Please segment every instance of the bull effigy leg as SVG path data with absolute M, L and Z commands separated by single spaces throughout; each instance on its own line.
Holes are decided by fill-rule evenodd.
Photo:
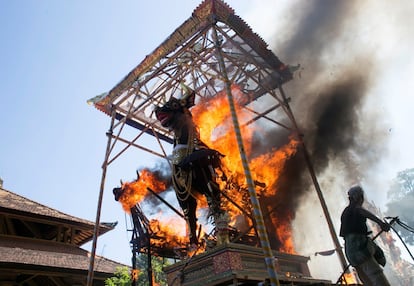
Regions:
M 220 189 L 218 184 L 213 179 L 215 175 L 211 171 L 208 165 L 204 167 L 200 167 L 198 171 L 198 175 L 195 176 L 198 178 L 198 187 L 201 193 L 205 195 L 209 208 L 209 217 L 214 217 L 222 213 L 220 197 Z
M 213 180 L 214 174 L 210 173 L 206 173 L 207 170 L 202 170 L 203 174 L 203 178 L 206 180 L 203 184 L 208 188 L 204 192 L 206 196 L 209 207 L 209 216 L 213 218 L 213 222 L 216 228 L 216 234 L 217 246 L 229 242 L 229 236 L 228 229 L 229 217 L 227 213 L 221 208 L 220 189 L 218 184 Z M 212 170 L 209 167 L 208 171 Z
M 191 172 L 186 172 L 175 166 L 174 170 L 173 183 L 177 198 L 180 206 L 184 213 L 184 216 L 188 227 L 189 233 L 189 239 L 191 245 L 198 244 L 198 240 L 196 231 L 197 229 L 197 220 L 196 216 L 197 202 L 195 198 L 191 194 L 189 190 L 191 187 L 191 181 L 192 179 Z
M 187 222 L 189 229 L 189 237 L 190 243 L 191 245 L 196 244 L 198 244 L 198 240 L 196 231 L 197 229 L 197 222 L 196 213 L 197 203 L 196 201 L 192 196 L 189 203 L 189 207 L 188 209 L 184 211 Z
M 186 221 L 189 231 L 189 236 L 190 244 L 197 244 L 198 242 L 196 230 L 197 230 L 197 222 L 196 213 L 197 203 L 196 199 L 191 196 L 188 197 L 184 200 L 183 201 L 177 193 L 177 197 L 180 205 L 184 213 L 184 217 Z
M 206 193 L 207 201 L 209 206 L 210 212 L 210 214 L 214 217 L 218 215 L 223 212 L 221 208 L 220 194 L 220 190 L 218 184 L 210 180 L 210 181 L 207 182 L 208 192 Z

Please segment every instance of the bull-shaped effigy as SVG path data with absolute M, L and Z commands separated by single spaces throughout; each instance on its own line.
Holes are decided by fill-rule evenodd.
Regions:
M 221 164 L 220 159 L 223 155 L 219 152 L 210 148 L 200 140 L 200 136 L 197 128 L 192 119 L 192 115 L 189 109 L 195 105 L 195 92 L 187 87 L 183 85 L 184 89 L 183 97 L 179 99 L 171 97 L 164 105 L 155 107 L 155 114 L 162 126 L 167 128 L 173 132 L 174 136 L 173 150 L 172 154 L 169 158 L 172 166 L 172 180 L 178 202 L 184 213 L 185 218 L 189 228 L 189 236 L 191 244 L 196 244 L 198 241 L 196 230 L 197 230 L 197 219 L 196 215 L 197 203 L 197 194 L 205 195 L 209 208 L 209 216 L 214 219 L 213 223 L 217 223 L 220 217 L 223 217 L 224 212 L 221 207 L 219 186 L 216 180 L 218 176 L 216 170 L 221 168 Z

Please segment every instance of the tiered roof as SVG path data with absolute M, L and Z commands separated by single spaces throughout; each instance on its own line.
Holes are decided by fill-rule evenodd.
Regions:
M 69 215 L 26 198 L 4 189 L 0 187 L 0 283 L 16 283 L 21 280 L 30 280 L 31 285 L 48 285 L 53 279 L 57 284 L 52 285 L 68 285 L 81 284 L 85 282 L 89 267 L 90 253 L 79 246 L 93 239 L 94 223 L 90 221 Z M 118 267 L 126 266 L 102 257 L 96 257 L 94 285 L 102 285 L 105 279 L 112 276 Z M 116 223 L 102 223 L 100 227 L 100 235 L 114 229 Z

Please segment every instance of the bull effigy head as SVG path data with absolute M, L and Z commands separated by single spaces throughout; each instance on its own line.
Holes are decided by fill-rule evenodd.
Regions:
M 195 105 L 195 92 L 186 87 L 184 95 L 181 99 L 179 99 L 172 97 L 162 106 L 157 106 L 155 109 L 155 113 L 157 120 L 159 120 L 162 126 L 168 128 L 173 126 L 175 119 L 176 121 L 177 114 L 186 114 L 188 111 L 188 109 Z

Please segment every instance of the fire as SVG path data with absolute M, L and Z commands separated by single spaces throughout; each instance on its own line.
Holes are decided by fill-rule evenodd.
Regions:
M 161 220 L 155 219 L 150 220 L 150 226 L 149 226 L 152 238 L 151 242 L 153 247 L 163 249 L 176 249 L 184 246 L 188 244 L 188 237 L 185 231 L 186 228 L 184 220 L 179 218 L 169 217 L 171 218 Z M 204 246 L 200 246 L 196 249 L 191 251 L 203 252 L 205 250 Z M 205 234 L 201 229 L 200 236 L 201 237 Z M 188 252 L 191 250 L 187 250 L 187 255 L 192 255 Z
M 150 222 L 150 229 L 152 233 L 153 237 L 158 238 L 154 242 L 154 246 L 160 247 L 164 247 L 173 248 L 181 245 L 185 245 L 186 241 L 185 233 L 182 233 L 182 228 L 176 228 L 182 223 L 177 219 L 172 218 L 167 222 L 165 221 L 161 223 L 159 220 L 153 219 Z
M 152 247 L 168 249 L 173 249 L 188 244 L 188 237 L 186 231 L 186 225 L 184 219 L 177 217 L 165 215 L 159 212 L 156 217 L 161 219 L 153 219 L 149 220 L 149 231 L 151 234 L 151 239 Z M 123 192 L 119 199 L 124 210 L 129 213 L 131 212 L 131 208 L 144 201 L 150 194 L 147 188 L 149 188 L 153 191 L 158 194 L 164 191 L 168 188 L 168 184 L 164 181 L 158 178 L 157 174 L 147 169 L 143 169 L 140 174 L 137 180 L 130 182 L 123 183 L 121 189 L 122 187 Z M 200 236 L 204 233 L 201 231 Z M 201 247 L 198 251 L 202 251 Z
M 279 149 L 274 149 L 269 153 L 263 154 L 256 158 L 251 161 L 250 167 L 253 171 L 256 180 L 264 183 L 268 186 L 273 186 L 277 182 L 279 178 L 282 173 L 285 162 L 293 155 L 295 154 L 298 143 L 298 141 L 292 139 L 287 145 L 283 146 Z M 266 195 L 275 195 L 277 190 L 274 188 L 266 188 Z
M 140 176 L 137 180 L 130 182 L 123 183 L 122 187 L 123 193 L 119 199 L 121 203 L 124 210 L 129 213 L 131 208 L 144 200 L 148 193 L 147 188 L 150 188 L 157 193 L 167 190 L 167 184 L 161 180 L 157 179 L 154 173 L 147 169 L 143 169 L 140 174 Z
M 283 220 L 278 219 L 274 216 L 272 216 L 271 215 L 273 224 L 277 227 L 276 229 L 277 235 L 279 239 L 282 243 L 282 247 L 278 250 L 280 251 L 293 254 L 295 253 L 294 248 L 292 234 L 291 226 L 290 223 L 292 219 L 290 218 L 283 218 Z
M 223 163 L 226 175 L 231 182 L 221 183 L 222 189 L 228 189 L 227 195 L 236 203 L 240 206 L 245 207 L 249 198 L 242 194 L 247 192 L 243 167 L 241 161 L 227 98 L 226 93 L 222 91 L 214 97 L 200 103 L 191 110 L 192 112 L 195 124 L 199 127 L 201 140 L 206 143 L 209 147 L 217 150 L 224 154 Z M 276 184 L 279 178 L 282 174 L 285 162 L 297 152 L 298 140 L 291 139 L 289 143 L 279 148 L 251 159 L 249 165 L 253 178 L 257 184 L 256 189 L 259 196 L 268 197 L 276 196 L 277 191 Z M 242 104 L 249 95 L 244 94 L 237 85 L 233 85 L 231 88 L 235 101 L 235 106 L 243 138 L 243 146 L 247 156 L 251 156 L 252 144 L 255 128 L 252 124 L 243 124 L 252 119 L 252 114 L 242 107 Z M 294 253 L 290 222 L 292 218 L 288 217 L 281 219 L 270 215 L 273 224 L 276 229 L 277 237 L 282 243 L 281 251 Z M 225 208 L 233 219 L 243 213 L 239 208 L 235 207 L 233 203 L 226 202 Z M 229 224 L 234 225 L 235 221 Z
M 232 119 L 230 115 L 230 110 L 225 92 L 223 91 L 207 101 L 201 103 L 193 108 L 192 112 L 195 124 L 199 127 L 201 140 L 208 145 L 208 146 L 217 150 L 224 154 L 223 162 L 225 166 L 233 166 L 230 170 L 236 173 L 243 174 L 243 168 L 239 158 L 240 158 L 239 152 L 237 147 L 236 136 L 233 127 Z M 244 136 L 245 142 L 251 142 L 254 130 L 246 125 L 241 126 L 241 132 Z M 239 120 L 246 120 L 251 117 L 246 111 L 236 104 L 236 110 Z M 232 91 L 233 93 L 238 94 L 241 92 L 237 86 L 233 84 Z M 250 154 L 250 150 L 251 146 L 245 144 L 245 153 Z
M 238 229 L 241 223 L 245 229 L 249 229 L 253 222 L 248 217 L 251 213 L 250 201 L 245 180 L 244 170 L 241 161 L 227 98 L 224 90 L 214 97 L 199 103 L 191 109 L 195 123 L 199 128 L 201 140 L 211 148 L 215 149 L 225 155 L 222 161 L 227 181 L 219 182 L 222 190 L 232 202 L 224 199 L 223 206 L 232 218 L 230 224 Z M 254 124 L 244 124 L 252 119 L 252 115 L 242 106 L 248 95 L 244 94 L 237 85 L 232 85 L 232 93 L 235 98 L 236 110 L 240 125 L 243 138 L 244 151 L 249 159 L 249 167 L 256 185 L 256 191 L 259 197 L 271 203 L 278 191 L 277 186 L 278 180 L 282 174 L 284 166 L 287 160 L 296 153 L 298 142 L 293 138 L 285 145 L 279 148 L 252 158 L 252 145 L 255 128 Z M 143 170 L 139 179 L 122 185 L 124 192 L 120 199 L 124 209 L 127 213 L 134 205 L 143 201 L 148 194 L 147 187 L 158 193 L 168 189 L 167 184 L 157 179 L 155 175 L 149 170 Z M 171 247 L 185 244 L 187 240 L 187 235 L 176 231 L 179 229 L 185 229 L 185 226 L 177 227 L 185 222 L 179 217 L 180 223 L 163 220 L 150 220 L 150 229 L 158 240 L 153 243 Z M 278 250 L 294 254 L 291 225 L 292 216 L 280 218 L 273 214 L 273 210 L 268 209 L 266 215 L 270 218 L 274 231 L 274 235 L 281 244 Z M 198 204 L 200 208 L 207 207 L 205 199 L 201 196 Z M 254 230 L 250 229 L 249 234 L 254 234 Z M 247 216 L 243 211 L 249 212 Z
M 343 277 L 345 280 L 346 285 L 351 285 L 358 284 L 358 282 L 354 273 L 350 272 L 349 273 L 345 273 Z

